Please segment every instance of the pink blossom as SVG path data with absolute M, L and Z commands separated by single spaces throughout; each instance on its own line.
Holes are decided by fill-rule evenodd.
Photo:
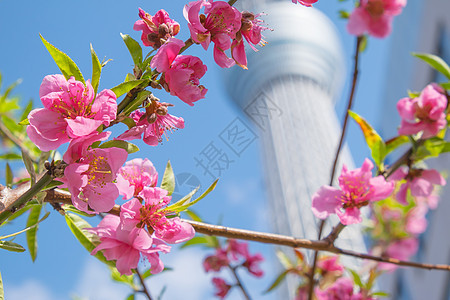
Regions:
M 439 172 L 433 169 L 428 170 L 424 169 L 417 169 L 411 168 L 408 173 L 405 168 L 400 168 L 392 174 L 391 179 L 396 180 L 406 179 L 406 182 L 401 185 L 399 190 L 396 195 L 396 198 L 398 202 L 404 205 L 408 205 L 407 198 L 407 192 L 409 188 L 413 197 L 430 197 L 432 194 L 435 185 L 440 185 L 442 186 L 446 184 L 446 182 Z
M 47 75 L 43 80 L 41 84 L 39 94 L 44 108 L 32 110 L 28 117 L 30 124 L 27 128 L 27 133 L 30 139 L 43 151 L 47 151 L 56 149 L 62 144 L 68 142 L 72 139 L 83 137 L 88 135 L 93 132 L 102 124 L 108 126 L 112 120 L 116 118 L 117 107 L 116 96 L 111 90 L 105 89 L 96 96 L 94 94 L 94 90 L 88 79 L 85 86 L 82 82 L 75 80 L 73 76 L 67 81 L 63 75 Z
M 359 6 L 351 14 L 347 26 L 348 33 L 358 36 L 360 36 L 366 33 L 378 38 L 384 38 L 391 33 L 393 17 L 400 14 L 402 10 L 406 5 L 407 0 L 361 0 Z
M 93 142 L 100 141 L 107 139 L 111 132 L 105 132 L 99 133 L 95 132 L 88 136 L 76 139 L 71 142 L 63 158 L 68 165 L 65 169 L 64 174 L 64 178 L 58 179 L 65 183 L 71 193 L 74 206 L 83 211 L 90 212 L 88 208 L 92 208 L 95 212 L 105 212 L 110 210 L 114 206 L 116 198 L 119 196 L 119 191 L 114 181 L 117 173 L 119 169 L 126 160 L 128 155 L 125 150 L 118 148 L 108 148 L 104 149 L 98 148 L 89 148 Z
M 180 25 L 175 21 L 171 19 L 166 11 L 162 9 L 160 10 L 153 17 L 140 8 L 139 9 L 139 16 L 141 20 L 136 21 L 133 28 L 134 30 L 138 31 L 142 30 L 141 40 L 145 46 L 150 46 L 156 49 L 161 47 L 161 39 L 166 40 L 173 36 L 177 35 L 180 29 Z
M 317 2 L 319 0 L 292 0 L 292 3 L 298 3 L 308 7 L 309 7 L 313 6 L 311 5 Z
M 155 187 L 157 183 L 158 174 L 151 161 L 146 158 L 144 160 L 137 158 L 130 161 L 126 162 L 125 166 L 121 167 L 118 173 L 117 178 L 117 186 L 119 189 L 119 193 L 124 196 L 124 199 L 130 199 L 134 196 L 136 196 L 142 191 L 145 186 Z
M 344 267 L 337 262 L 338 258 L 338 256 L 329 256 L 325 257 L 321 257 L 316 266 L 324 272 L 336 272 L 340 274 L 344 271 Z
M 211 41 L 214 43 L 214 58 L 217 64 L 223 68 L 228 68 L 234 65 L 234 60 L 229 57 L 223 52 L 231 48 L 231 41 L 235 38 L 237 33 L 241 27 L 241 13 L 235 8 L 224 1 L 202 0 L 191 2 L 184 7 L 184 15 L 187 21 L 191 33 L 191 37 L 196 43 L 200 43 L 206 51 Z M 204 7 L 205 15 L 200 15 L 200 10 Z
M 318 300 L 337 300 L 335 299 L 344 300 L 363 300 L 362 295 L 354 293 L 354 284 L 352 280 L 346 277 L 342 277 L 337 279 L 333 284 L 326 289 L 322 291 L 319 287 L 315 289 L 315 294 Z
M 170 94 L 176 96 L 189 105 L 194 106 L 193 102 L 197 101 L 205 97 L 207 90 L 203 85 L 200 85 L 199 79 L 203 77 L 207 70 L 207 68 L 198 57 L 187 55 L 178 55 L 173 62 L 169 70 L 165 72 L 164 77 L 170 91 Z
M 297 289 L 295 297 L 295 300 L 308 300 L 309 291 L 308 286 L 302 285 L 304 286 L 301 286 Z
M 372 178 L 373 163 L 367 158 L 361 168 L 350 171 L 349 172 L 344 164 L 339 180 L 340 189 L 329 186 L 323 186 L 313 195 L 312 202 L 312 209 L 317 218 L 324 219 L 333 213 L 337 214 L 342 224 L 347 225 L 361 222 L 360 208 L 367 205 L 371 202 L 384 199 L 390 195 L 394 189 L 394 182 L 386 182 L 383 176 L 379 176 Z
M 269 28 L 260 25 L 264 22 L 257 18 L 263 14 L 255 14 L 248 12 L 243 12 L 242 14 L 241 27 L 235 38 L 232 43 L 231 50 L 232 56 L 236 63 L 238 65 L 244 69 L 247 69 L 247 59 L 244 45 L 243 40 L 243 36 L 254 51 L 258 50 L 253 46 L 259 44 L 263 47 L 266 43 L 262 38 L 261 31 Z
M 432 84 L 425 86 L 418 98 L 402 98 L 397 104 L 397 109 L 402 119 L 400 127 L 398 131 L 400 135 L 411 135 L 423 132 L 421 138 L 426 139 L 439 134 L 437 133 L 447 125 L 445 112 L 447 105 L 447 98 L 435 88 L 436 87 Z
M 217 277 L 213 277 L 212 281 L 216 289 L 216 291 L 215 295 L 220 298 L 223 299 L 225 298 L 229 291 L 232 286 L 226 283 L 226 281 L 221 278 Z
M 157 71 L 161 73 L 167 71 L 179 53 L 181 49 L 185 44 L 184 42 L 176 38 L 171 37 L 159 49 L 156 55 L 152 59 L 150 64 L 151 68 L 156 68 Z
M 243 267 L 247 268 L 248 272 L 252 274 L 257 277 L 262 277 L 264 273 L 260 268 L 259 264 L 264 260 L 263 256 L 258 253 L 254 255 L 248 255 L 245 260 L 242 264 Z
M 95 255 L 101 249 L 107 260 L 116 260 L 116 266 L 118 271 L 123 275 L 132 275 L 132 269 L 136 269 L 141 255 L 150 262 L 152 274 L 160 273 L 164 267 L 162 262 L 159 258 L 158 252 L 161 251 L 166 253 L 170 251 L 170 247 L 157 239 L 153 239 L 148 232 L 143 229 L 137 228 L 130 230 L 125 230 L 119 226 L 120 221 L 119 217 L 112 215 L 106 215 L 97 227 L 86 229 L 96 234 L 100 237 L 100 244 L 90 254 Z
M 385 251 L 385 255 L 390 258 L 401 260 L 409 260 L 411 256 L 413 256 L 417 251 L 419 246 L 417 238 L 410 237 L 405 239 L 395 241 L 390 244 Z M 379 269 L 389 271 L 395 270 L 398 266 L 394 264 L 386 263 L 379 263 Z
M 427 223 L 426 215 L 428 211 L 428 206 L 424 203 L 418 203 L 418 205 L 411 210 L 409 212 L 406 219 L 406 224 L 405 228 L 406 232 L 407 232 L 414 235 L 418 235 L 426 231 L 428 221 Z
M 206 272 L 212 271 L 219 272 L 223 267 L 227 267 L 228 266 L 230 262 L 228 258 L 227 251 L 223 249 L 219 248 L 216 249 L 216 254 L 212 255 L 206 257 L 203 262 L 203 266 Z
M 152 101 L 152 104 L 146 108 L 146 112 L 142 112 L 139 110 L 135 111 L 129 116 L 135 121 L 136 125 L 116 138 L 120 140 L 130 140 L 139 139 L 143 136 L 143 140 L 147 145 L 156 146 L 162 141 L 162 136 L 165 135 L 167 140 L 166 131 L 171 131 L 180 128 L 180 129 L 184 128 L 184 118 L 174 116 L 168 113 L 167 108 L 170 104 Z
M 240 256 L 245 258 L 249 256 L 248 245 L 246 242 L 240 242 L 234 239 L 229 239 L 228 242 L 228 246 L 227 250 L 230 254 L 233 260 L 238 260 Z
M 121 213 L 120 215 L 123 228 L 129 229 L 136 227 L 142 228 L 147 227 L 150 232 L 154 232 L 155 237 L 169 243 L 180 243 L 191 239 L 195 234 L 193 227 L 189 224 L 181 221 L 180 217 L 174 217 L 175 213 L 165 209 L 171 199 L 166 190 L 156 187 L 144 187 L 139 194 L 140 198 L 144 199 L 144 204 L 142 205 L 139 199 L 134 198 L 122 205 Z
M 181 49 L 184 45 L 184 42 L 175 38 L 170 38 L 158 51 L 151 61 L 151 67 L 164 74 L 161 81 L 163 85 L 170 93 L 170 94 L 178 97 L 186 103 L 192 106 L 194 102 L 204 98 L 207 91 L 204 86 L 200 85 L 199 79 L 203 77 L 207 70 L 207 68 L 198 57 L 187 55 L 178 55 Z

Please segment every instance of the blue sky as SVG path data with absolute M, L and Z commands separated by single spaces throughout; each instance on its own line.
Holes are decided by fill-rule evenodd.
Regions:
M 0 71 L 3 76 L 3 87 L 19 78 L 24 81 L 13 93 L 25 101 L 33 99 L 36 107 L 41 106 L 38 96 L 39 87 L 44 75 L 60 73 L 39 38 L 39 32 L 51 43 L 69 55 L 78 65 L 87 79 L 91 77 L 91 64 L 89 46 L 91 42 L 100 59 L 113 59 L 103 70 L 99 90 L 112 87 L 120 83 L 132 68 L 132 61 L 119 33 L 128 33 L 138 41 L 141 34 L 132 30 L 133 23 L 137 20 L 138 6 L 152 14 L 163 7 L 181 26 L 180 38 L 186 39 L 189 33 L 182 12 L 184 1 L 173 0 L 164 5 L 162 1 L 79 1 L 75 2 L 57 1 L 0 1 L 0 30 L 2 41 L 0 45 Z M 231 157 L 229 167 L 222 172 L 218 186 L 214 192 L 194 208 L 208 222 L 255 230 L 270 231 L 259 152 L 257 133 L 247 148 L 237 155 L 230 150 L 219 136 L 232 122 L 241 122 L 251 127 L 250 123 L 231 102 L 222 83 L 221 72 L 212 59 L 212 48 L 207 53 L 199 46 L 190 48 L 188 54 L 199 56 L 208 67 L 208 72 L 201 81 L 209 90 L 206 98 L 197 102 L 194 107 L 190 107 L 176 98 L 162 93 L 157 94 L 163 101 L 175 103 L 172 113 L 185 119 L 186 128 L 169 135 L 169 140 L 155 148 L 138 142 L 142 151 L 128 158 L 145 157 L 151 159 L 162 176 L 166 162 L 170 159 L 176 174 L 186 174 L 198 179 L 204 187 L 213 180 L 196 165 L 196 160 L 205 148 L 212 145 L 219 147 Z M 2 251 L 0 258 L 0 269 L 4 281 L 7 299 L 68 299 L 74 294 L 92 299 L 120 299 L 128 293 L 127 288 L 109 281 L 107 271 L 76 242 L 60 215 L 52 210 L 51 216 L 40 226 L 38 234 L 39 248 L 37 261 L 33 264 L 27 252 L 21 254 Z M 201 260 L 208 252 L 194 248 L 163 256 L 163 262 L 177 270 L 149 280 L 149 288 L 155 295 L 167 284 L 166 299 L 210 299 L 213 293 L 212 286 L 201 268 Z M 362 73 L 354 109 L 375 125 L 379 114 L 389 40 L 378 40 L 370 39 L 368 50 L 362 56 Z M 251 244 L 250 250 L 263 252 L 267 259 L 263 266 L 267 276 L 261 280 L 243 277 L 255 299 L 276 299 L 275 293 L 264 296 L 259 295 L 275 277 L 272 250 L 270 246 Z M 337 18 L 339 9 L 350 9 L 352 3 L 341 3 L 322 0 L 316 6 L 327 14 L 338 26 L 344 45 L 348 73 L 351 69 L 350 60 L 354 51 L 354 39 L 345 33 L 345 22 Z M 348 135 L 356 165 L 361 164 L 367 153 L 361 134 L 353 125 Z M 23 228 L 25 220 L 19 220 L 11 228 L 1 228 L 0 234 Z M 342 116 L 345 103 L 341 100 L 337 106 L 338 115 Z M 341 98 L 346 98 L 348 94 L 348 79 Z M 25 244 L 24 236 L 15 241 Z M 0 182 L 4 183 L 4 174 L 0 174 Z M 180 192 L 187 191 L 186 185 Z M 236 292 L 230 299 L 238 296 Z

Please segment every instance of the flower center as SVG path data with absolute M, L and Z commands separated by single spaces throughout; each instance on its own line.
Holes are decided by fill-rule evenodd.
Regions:
M 384 11 L 384 6 L 383 1 L 379 0 L 375 0 L 371 1 L 369 0 L 368 4 L 367 2 L 366 10 L 374 17 L 379 17 L 383 15 Z

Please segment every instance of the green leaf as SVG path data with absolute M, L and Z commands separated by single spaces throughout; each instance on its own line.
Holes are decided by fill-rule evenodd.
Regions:
M 3 123 L 7 128 L 9 130 L 14 134 L 17 135 L 21 135 L 21 134 L 24 130 L 24 128 L 22 126 L 18 125 L 16 121 L 6 115 L 1 115 L 1 116 Z
M 165 171 L 163 177 L 161 185 L 161 188 L 167 190 L 169 196 L 172 195 L 173 192 L 175 187 L 175 178 L 173 170 L 169 160 L 167 163 Z
M 111 277 L 114 281 L 118 282 L 123 283 L 131 287 L 131 289 L 135 289 L 136 287 L 134 283 L 134 276 L 132 275 L 121 275 L 117 269 L 112 267 L 110 267 L 111 275 Z
M 389 297 L 390 295 L 390 294 L 385 292 L 379 291 L 380 292 L 375 292 L 370 294 L 370 296 L 376 296 L 385 297 Z
M 407 93 L 408 93 L 408 97 L 414 99 L 412 98 L 416 98 L 420 96 L 420 92 L 415 92 L 408 90 Z
M 22 151 L 22 155 L 23 161 L 28 172 L 30 176 L 31 180 L 31 184 L 34 185 L 36 182 L 36 175 L 34 167 L 34 165 L 31 158 L 30 157 L 26 152 Z
M 0 241 L 0 249 L 3 249 L 14 252 L 22 252 L 27 251 L 22 246 L 16 243 L 9 241 Z
M 142 274 L 142 278 L 145 279 L 146 279 L 151 276 L 156 275 L 158 274 L 152 274 L 150 269 L 147 270 L 147 271 Z M 171 271 L 174 269 L 170 267 L 164 267 L 163 271 L 161 273 L 157 273 L 160 274 L 164 272 Z
M 450 152 L 450 142 L 448 142 L 442 139 L 435 137 L 433 138 L 427 139 L 417 150 L 414 157 L 417 160 L 421 160 L 432 157 L 436 157 L 440 155 L 442 153 Z
M 102 66 L 92 46 L 92 44 L 90 44 L 91 57 L 92 61 L 92 76 L 91 83 L 94 90 L 94 95 L 98 94 L 97 93 L 99 83 L 101 74 Z
M 0 300 L 4 300 L 5 299 L 4 296 L 4 291 L 2 278 L 1 273 L 0 271 Z
M 99 148 L 105 149 L 106 148 L 113 148 L 111 147 L 120 148 L 126 150 L 128 153 L 129 154 L 139 151 L 139 148 L 135 145 L 129 142 L 122 140 L 111 140 L 106 142 L 105 142 L 100 145 Z
M 84 248 L 90 252 L 94 249 L 99 242 L 99 239 L 97 235 L 84 229 L 91 228 L 93 227 L 90 224 L 80 217 L 76 215 L 67 213 L 65 216 L 66 221 L 70 229 L 74 235 Z M 107 261 L 103 254 L 99 250 L 94 256 L 102 262 L 112 267 L 115 267 L 115 261 Z
M 63 184 L 63 182 L 57 180 L 53 180 L 53 181 L 42 189 L 42 191 L 44 191 L 52 189 L 57 187 Z
M 276 255 L 278 259 L 285 269 L 292 269 L 294 266 L 290 259 L 283 251 L 279 250 L 277 250 L 276 253 Z
M 210 247 L 208 243 L 209 241 L 206 236 L 196 236 L 191 239 L 185 242 L 180 248 L 185 248 L 191 246 L 198 245 Z
M 124 300 L 135 300 L 135 294 L 132 294 L 128 295 L 128 297 Z
M 349 110 L 349 115 L 357 122 L 361 129 L 364 135 L 367 144 L 371 152 L 372 157 L 376 165 L 381 169 L 384 158 L 386 154 L 386 146 L 383 140 L 378 134 L 371 126 L 368 122 L 357 114 Z
M 13 174 L 11 169 L 9 163 L 6 163 L 5 173 L 6 185 L 6 186 L 11 187 L 13 182 Z
M 18 98 L 14 98 L 14 99 L 1 102 L 0 103 L 0 114 L 3 113 L 9 113 L 13 110 L 16 110 L 20 108 L 19 104 L 18 103 Z
M 194 211 L 190 210 L 186 210 L 185 213 L 193 220 L 198 222 L 202 222 L 202 220 Z
M 358 286 L 363 288 L 364 286 L 364 285 L 361 280 L 360 275 L 355 271 L 351 269 L 348 269 L 351 273 L 354 281 Z
M 348 19 L 350 15 L 350 13 L 348 11 L 344 10 L 339 10 L 338 13 L 339 13 L 339 17 L 342 19 Z
M 40 213 L 41 213 L 42 205 L 38 206 L 36 206 L 31 209 L 27 221 L 26 226 L 29 227 L 35 226 L 34 227 L 27 231 L 26 234 L 28 249 L 30 253 L 31 258 L 34 263 L 35 260 L 37 255 L 37 251 L 38 247 L 36 234 L 37 232 Z
M 8 219 L 3 222 L 0 226 L 3 226 L 9 223 L 15 219 L 22 215 L 26 212 L 31 208 L 35 206 L 40 205 L 36 200 L 31 200 L 22 208 L 15 212 L 15 213 L 8 217 Z M 5 237 L 0 237 L 0 239 L 3 239 Z
M 188 194 L 186 195 L 175 203 L 167 207 L 168 210 L 175 210 L 180 207 L 184 205 L 189 203 L 192 198 L 193 195 L 197 192 L 200 187 L 201 186 L 198 186 Z
M 436 55 L 423 53 L 412 53 L 412 55 L 421 59 L 428 64 L 433 68 L 444 75 L 445 76 L 449 79 L 450 79 L 450 68 L 444 60 Z
M 264 293 L 267 293 L 271 291 L 277 287 L 285 278 L 287 274 L 288 274 L 290 270 L 286 270 L 279 274 L 275 280 L 271 285 Z
M 445 82 L 447 83 L 440 83 L 439 85 L 443 88 L 447 90 L 450 90 L 450 82 Z
M 36 227 L 41 222 L 47 218 L 49 216 L 50 212 L 47 212 L 43 217 L 34 224 L 20 231 L 16 232 L 12 234 L 9 234 L 5 236 L 0 236 L 0 240 L 8 238 L 13 237 L 20 234 L 24 232 L 26 232 Z M 39 206 L 43 206 L 40 204 L 32 204 L 34 205 L 26 206 L 26 207 L 24 211 L 26 211 L 30 209 L 30 208 L 34 208 Z M 13 216 L 17 217 L 17 213 L 16 212 Z M 9 218 L 9 220 L 7 221 L 9 221 L 13 218 Z M 6 222 L 2 224 L 2 225 L 6 223 Z M 21 212 L 20 215 L 22 214 Z
M 21 160 L 22 158 L 22 156 L 16 153 L 6 153 L 1 155 L 0 156 L 0 160 Z
M 128 129 L 130 129 L 136 126 L 136 122 L 130 117 L 126 117 L 120 121 L 122 123 L 126 125 L 127 125 Z
M 75 206 L 66 204 L 62 205 L 62 207 L 65 211 L 66 211 L 75 213 L 79 215 L 92 218 L 93 217 L 97 215 L 93 214 L 89 214 L 85 212 L 78 210 Z
M 143 101 L 147 99 L 149 95 L 153 94 L 150 91 L 144 90 L 137 94 L 136 98 L 129 103 L 125 109 L 124 108 L 123 114 L 127 116 L 132 112 L 142 105 Z
M 197 245 L 202 246 L 209 248 L 217 248 L 220 246 L 219 241 L 215 236 L 202 235 L 200 236 L 196 236 L 181 245 L 181 249 L 188 247 Z
M 142 60 L 142 49 L 138 42 L 132 38 L 127 34 L 122 34 L 121 32 L 121 36 L 125 43 L 132 57 L 133 61 L 136 66 L 140 67 Z
M 124 82 L 111 89 L 115 94 L 117 98 L 118 98 L 124 94 L 128 93 L 129 91 L 143 83 L 149 81 L 146 79 L 141 79 L 139 80 L 135 80 Z
M 361 41 L 359 47 L 359 52 L 362 53 L 367 49 L 368 42 L 368 38 L 367 35 L 363 35 L 362 37 L 361 35 Z
M 20 119 L 20 120 L 24 120 L 18 124 L 22 125 L 24 124 L 20 124 L 26 119 L 28 122 L 28 124 L 25 125 L 29 125 L 29 121 L 28 120 L 27 118 L 33 107 L 33 101 L 31 99 L 27 104 L 27 105 L 23 111 L 21 116 Z
M 24 119 L 18 123 L 19 125 L 23 126 L 30 125 L 30 123 L 28 119 L 29 118 L 26 118 Z
M 81 72 L 78 67 L 72 59 L 66 54 L 51 44 L 40 35 L 42 41 L 55 62 L 62 73 L 67 80 L 72 76 L 77 80 L 85 84 L 85 81 Z
M 398 136 L 387 141 L 386 142 L 386 155 L 390 153 L 396 149 L 400 146 L 410 141 L 408 137 L 409 136 L 404 136 L 400 135 L 402 136 Z
M 23 79 L 19 79 L 17 80 L 7 88 L 4 94 L 0 96 L 0 103 L 4 102 L 8 97 L 9 95 L 12 91 L 17 85 L 21 84 L 22 80 Z
M 183 205 L 176 208 L 175 207 L 175 211 L 180 212 L 185 210 L 191 206 L 195 204 L 208 195 L 211 191 L 215 189 L 216 186 L 219 179 L 216 179 L 201 196 L 191 202 L 184 204 Z

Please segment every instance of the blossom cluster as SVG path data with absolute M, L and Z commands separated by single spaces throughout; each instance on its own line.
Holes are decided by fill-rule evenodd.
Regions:
M 315 299 L 321 300 L 342 299 L 367 300 L 376 299 L 371 296 L 372 292 L 367 288 L 357 285 L 354 280 L 347 276 L 345 267 L 339 261 L 339 256 L 326 256 L 322 255 L 318 257 L 314 275 L 314 279 L 318 286 L 314 290 Z M 309 287 L 311 267 L 305 259 L 304 254 L 298 249 L 294 249 L 296 262 L 292 262 L 290 258 L 284 254 L 278 254 L 283 257 L 283 265 L 287 268 L 282 272 L 294 276 L 301 280 L 296 290 L 295 300 L 307 300 L 309 297 Z M 354 276 L 358 276 L 355 272 Z
M 331 214 L 337 214 L 342 224 L 347 225 L 362 222 L 360 209 L 368 205 L 371 209 L 372 226 L 371 230 L 373 239 L 371 253 L 401 260 L 408 260 L 419 250 L 419 235 L 426 231 L 427 225 L 426 215 L 430 209 L 435 209 L 439 200 L 435 186 L 444 186 L 447 180 L 435 169 L 427 169 L 423 163 L 415 162 L 413 157 L 388 175 L 372 177 L 373 163 L 366 158 L 361 168 L 349 172 L 345 165 L 339 178 L 339 189 L 329 186 L 322 186 L 312 199 L 312 210 L 317 217 L 324 219 Z M 447 127 L 446 110 L 449 103 L 443 89 L 434 83 L 428 85 L 419 93 L 415 94 L 411 97 L 400 99 L 397 104 L 397 109 L 401 118 L 401 123 L 398 130 L 399 135 L 410 135 L 410 139 L 415 143 L 423 142 L 427 139 L 434 138 Z M 397 268 L 395 264 L 381 263 L 376 267 L 383 271 L 391 271 Z
M 215 249 L 216 253 L 205 258 L 203 262 L 203 266 L 206 272 L 219 272 L 224 268 L 231 268 L 235 273 L 238 268 L 246 269 L 251 274 L 256 277 L 262 277 L 264 273 L 260 268 L 259 264 L 264 260 L 263 256 L 259 253 L 252 255 L 249 252 L 247 243 L 238 241 L 233 239 L 227 239 L 227 244 L 223 249 L 220 245 Z M 233 286 L 225 281 L 223 278 L 217 277 L 213 277 L 212 281 L 216 289 L 216 296 L 222 299 L 225 298 L 229 291 Z
M 377 38 L 383 38 L 390 34 L 392 30 L 392 24 L 394 17 L 400 14 L 405 6 L 406 6 L 407 0 L 361 0 L 359 4 L 350 15 L 347 25 L 347 29 L 349 33 L 357 36 L 361 36 L 366 33 Z
M 193 227 L 189 224 L 181 221 L 176 212 L 168 210 L 166 207 L 171 200 L 167 190 L 156 186 L 158 174 L 149 159 L 133 159 L 125 164 L 119 171 L 117 177 L 119 192 L 128 201 L 121 206 L 120 217 L 109 215 L 102 220 L 98 226 L 89 230 L 97 234 L 100 239 L 100 243 L 91 254 L 95 254 L 102 249 L 107 260 L 117 260 L 116 267 L 121 274 L 131 275 L 131 270 L 136 268 L 141 256 L 151 264 L 152 275 L 161 272 L 164 267 L 159 257 L 159 252 L 166 253 L 172 248 L 166 244 L 177 244 L 191 239 L 195 234 Z

